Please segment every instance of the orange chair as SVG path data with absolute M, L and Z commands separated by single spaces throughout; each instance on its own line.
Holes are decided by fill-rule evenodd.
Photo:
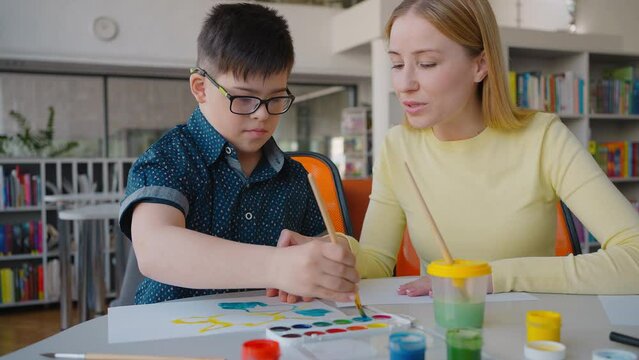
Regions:
M 363 179 L 346 179 L 342 180 L 346 202 L 353 229 L 353 237 L 359 239 L 361 235 L 361 232 L 365 215 L 367 209 L 372 188 L 372 178 L 365 178 Z
M 557 222 L 556 239 L 555 254 L 558 256 L 565 256 L 569 254 L 577 255 L 582 253 L 582 252 L 572 213 L 566 205 L 562 202 L 558 202 L 557 207 Z
M 309 173 L 313 174 L 321 195 L 326 205 L 330 217 L 334 224 L 335 230 L 352 236 L 353 232 L 340 176 L 338 170 L 332 161 L 322 154 L 311 152 L 288 152 L 287 154 L 294 160 L 300 162 Z

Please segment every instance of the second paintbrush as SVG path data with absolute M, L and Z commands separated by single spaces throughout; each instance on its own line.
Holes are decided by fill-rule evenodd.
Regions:
M 322 198 L 313 176 L 310 172 L 308 178 L 310 184 L 322 216 L 324 222 L 326 226 L 330 239 L 332 243 L 337 244 L 337 238 L 332 220 L 329 215 L 324 202 Z M 358 291 L 355 291 L 355 304 L 361 317 L 364 318 L 369 318 L 364 311 Z

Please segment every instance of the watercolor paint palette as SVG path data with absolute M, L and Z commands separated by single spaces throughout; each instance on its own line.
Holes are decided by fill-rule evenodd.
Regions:
M 382 334 L 389 334 L 393 331 L 401 329 L 407 329 L 411 327 L 411 320 L 405 318 L 397 315 L 387 314 L 376 314 L 366 318 L 358 317 L 345 317 L 312 322 L 302 322 L 289 326 L 277 326 L 266 329 L 266 337 L 279 342 L 281 346 L 296 345 L 303 343 L 333 340 L 354 337 L 361 337 L 372 336 Z

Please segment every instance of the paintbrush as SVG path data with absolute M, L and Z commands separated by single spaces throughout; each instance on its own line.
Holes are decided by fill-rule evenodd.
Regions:
M 204 358 L 200 357 L 167 356 L 144 355 L 124 354 L 111 354 L 89 353 L 42 353 L 41 356 L 52 358 L 82 359 L 91 360 L 224 360 L 224 358 L 218 357 L 212 358 L 208 357 Z
M 314 179 L 313 175 L 309 172 L 308 179 L 310 184 L 322 216 L 324 222 L 326 226 L 330 239 L 333 244 L 337 244 L 337 238 L 332 220 L 331 219 L 325 204 L 320 194 L 317 186 Z M 362 318 L 369 318 L 364 311 L 358 291 L 355 291 L 355 299 L 354 301 L 359 313 Z
M 409 175 L 412 184 L 415 190 L 418 194 L 421 201 L 422 206 L 426 214 L 436 239 L 445 262 L 448 265 L 452 265 L 454 261 L 447 246 L 435 221 L 430 211 L 413 175 L 407 162 L 403 162 Z
M 426 214 L 430 225 L 436 239 L 445 262 L 448 265 L 454 265 L 454 260 L 433 217 L 421 192 L 407 162 L 404 162 L 405 167 L 409 175 L 412 184 L 419 197 L 422 207 Z M 465 290 L 463 279 L 452 279 L 453 285 L 458 288 L 463 299 L 468 299 L 469 297 Z

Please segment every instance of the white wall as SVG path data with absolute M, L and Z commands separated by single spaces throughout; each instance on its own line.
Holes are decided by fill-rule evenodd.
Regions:
M 60 0 L 52 1 L 30 0 L 0 0 L 0 58 L 88 63 L 98 64 L 185 68 L 194 65 L 196 54 L 196 40 L 202 20 L 212 5 L 221 1 L 197 0 L 182 1 L 170 0 Z M 341 10 L 325 7 L 279 4 L 269 4 L 287 19 L 293 36 L 297 59 L 294 73 L 349 76 L 370 76 L 370 61 L 365 53 L 333 54 L 331 50 L 331 18 Z M 100 16 L 109 16 L 119 23 L 119 34 L 114 40 L 106 42 L 98 40 L 92 33 L 93 20 Z
M 623 47 L 625 51 L 639 53 L 639 0 L 577 0 L 576 23 L 578 33 L 588 33 L 617 35 L 623 37 Z M 548 30 L 567 30 L 569 22 L 569 17 L 564 0 L 521 0 L 521 28 Z M 499 26 L 517 27 L 517 0 L 489 0 L 495 13 Z
M 521 7 L 519 11 L 520 15 L 520 27 L 529 29 L 546 30 L 554 31 L 557 30 L 567 30 L 569 23 L 569 15 L 565 4 L 565 0 L 520 0 Z M 499 26 L 518 27 L 517 20 L 517 0 L 489 0 L 495 14 Z
M 622 35 L 624 39 L 624 50 L 635 53 L 639 53 L 639 0 L 578 0 L 577 17 L 576 25 L 579 32 L 600 33 L 616 35 Z

